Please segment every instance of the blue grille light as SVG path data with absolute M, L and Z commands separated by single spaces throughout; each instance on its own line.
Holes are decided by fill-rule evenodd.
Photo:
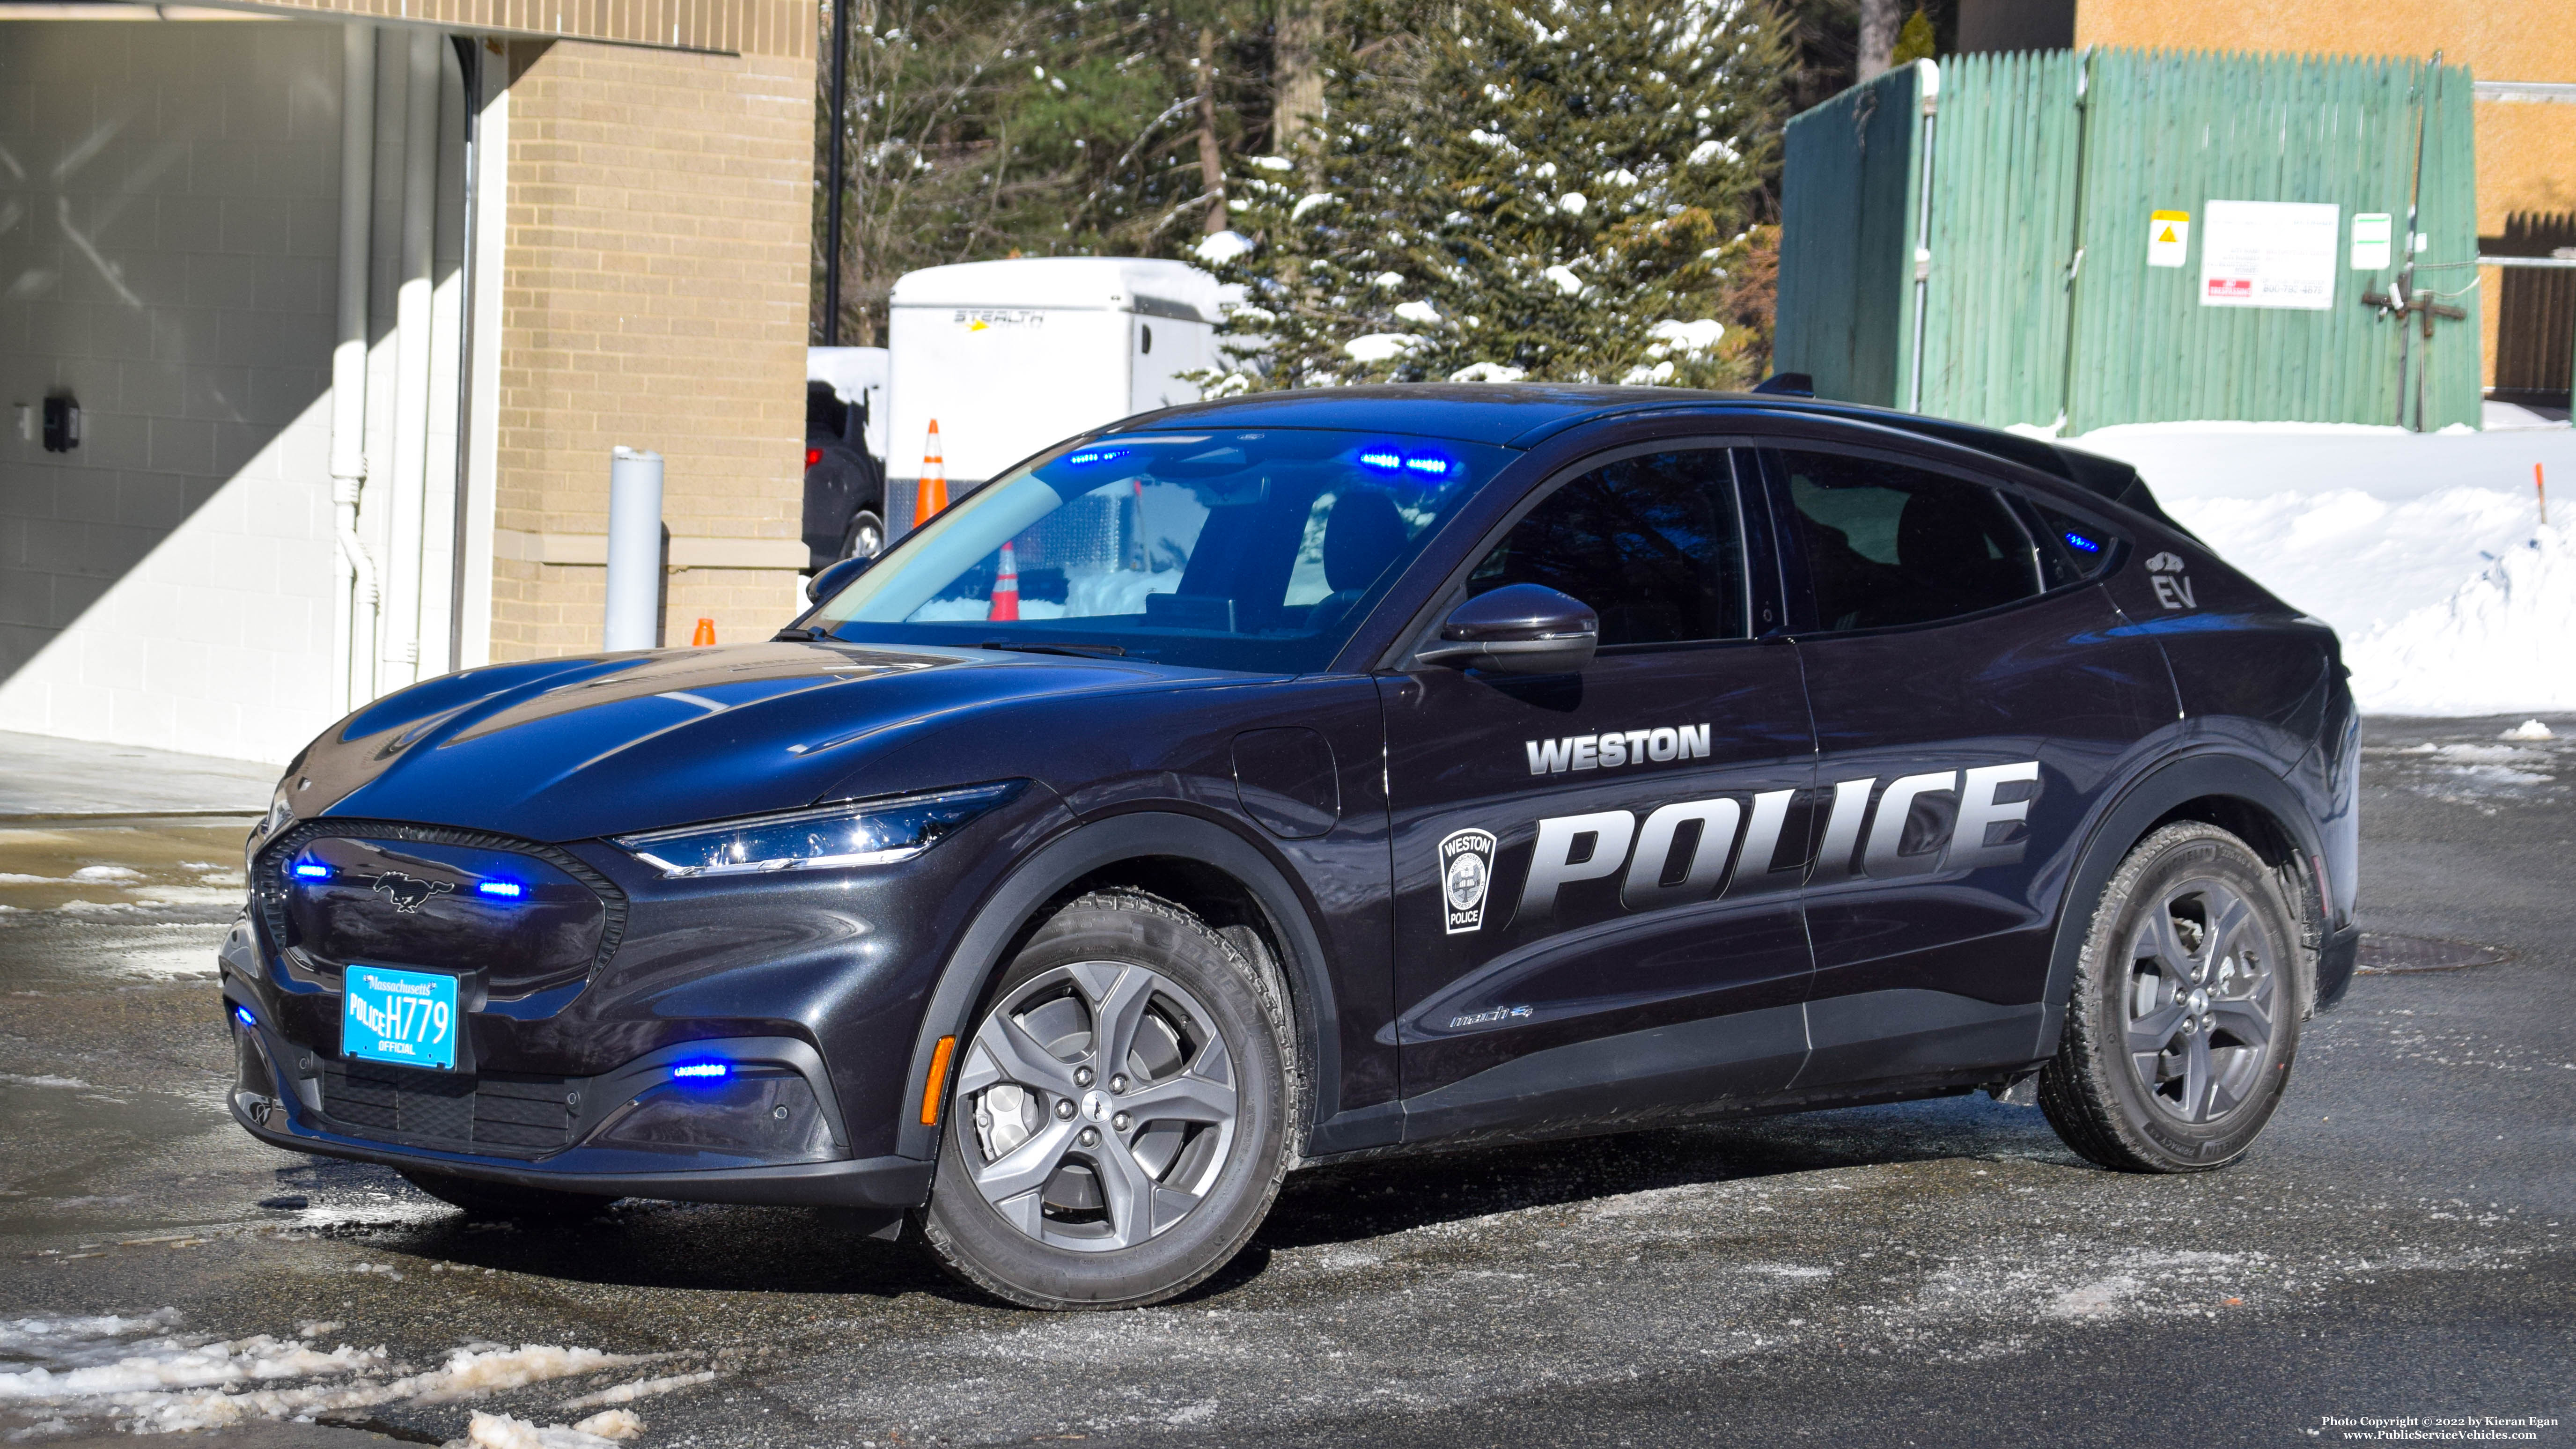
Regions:
M 517 899 L 525 896 L 526 888 L 521 883 L 501 880 L 487 880 L 477 883 L 476 891 L 482 895 L 507 899 Z
M 305 861 L 296 863 L 292 868 L 293 874 L 300 878 L 311 879 L 326 879 L 333 873 L 330 866 L 316 862 Z
M 256 1029 L 256 1020 L 252 1012 L 246 1007 L 236 1004 L 233 1008 L 233 1016 L 246 1028 Z
M 675 1065 L 670 1072 L 674 1079 L 695 1080 L 721 1080 L 730 1075 L 730 1064 L 720 1061 L 695 1061 Z
M 1364 467 L 1383 472 L 1395 472 L 1403 467 L 1404 461 L 1401 455 L 1393 451 L 1381 449 L 1372 449 L 1359 453 L 1357 460 Z
M 2070 531 L 2063 534 L 2065 541 L 2079 552 L 2090 554 L 2099 552 L 2101 548 L 2100 542 Z

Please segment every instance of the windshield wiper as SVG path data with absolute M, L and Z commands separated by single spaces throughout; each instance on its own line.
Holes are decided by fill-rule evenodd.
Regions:
M 789 626 L 777 632 L 773 637 L 773 642 L 813 642 L 833 637 L 829 629 L 822 626 Z
M 1127 652 L 1123 647 L 1108 644 L 1056 643 L 987 640 L 976 647 L 988 650 L 1056 654 L 1074 657 L 1123 657 Z

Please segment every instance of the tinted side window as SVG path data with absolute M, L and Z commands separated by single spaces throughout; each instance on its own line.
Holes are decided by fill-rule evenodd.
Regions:
M 1600 616 L 1603 647 L 1745 638 L 1746 577 L 1730 460 L 1724 449 L 1643 455 L 1606 466 L 1566 483 L 1523 519 L 1472 573 L 1467 590 L 1472 595 L 1515 583 L 1535 583 L 1561 591 L 1589 605 Z
M 2041 591 L 2032 542 L 1998 494 L 1986 488 L 1923 470 L 1837 454 L 1785 451 L 1779 454 L 1822 628 L 1829 630 L 1863 629 L 1934 621 L 2001 605 Z

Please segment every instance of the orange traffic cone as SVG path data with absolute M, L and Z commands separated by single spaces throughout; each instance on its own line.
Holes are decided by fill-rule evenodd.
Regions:
M 697 620 L 691 643 L 693 647 L 716 645 L 717 641 L 713 621 L 710 617 L 701 617 Z
M 932 418 L 928 428 L 921 474 L 917 482 L 913 524 L 917 528 L 948 507 L 948 496 L 937 420 Z
M 1013 545 L 1007 541 L 1001 545 L 997 575 L 991 595 L 988 621 L 1018 621 L 1021 617 L 1018 573 Z

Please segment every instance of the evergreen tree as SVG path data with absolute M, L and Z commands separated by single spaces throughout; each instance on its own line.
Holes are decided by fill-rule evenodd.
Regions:
M 1426 8 L 1410 31 L 1339 55 L 1328 76 L 1326 115 L 1289 155 L 1251 158 L 1239 173 L 1232 202 L 1238 234 L 1211 238 L 1198 254 L 1249 288 L 1251 303 L 1228 323 L 1237 365 L 1209 382 L 1231 388 L 1433 379 L 1744 384 L 1762 363 L 1755 339 L 1723 322 L 1728 244 L 1742 249 L 1777 133 L 1781 55 L 1764 0 L 1459 0 Z

